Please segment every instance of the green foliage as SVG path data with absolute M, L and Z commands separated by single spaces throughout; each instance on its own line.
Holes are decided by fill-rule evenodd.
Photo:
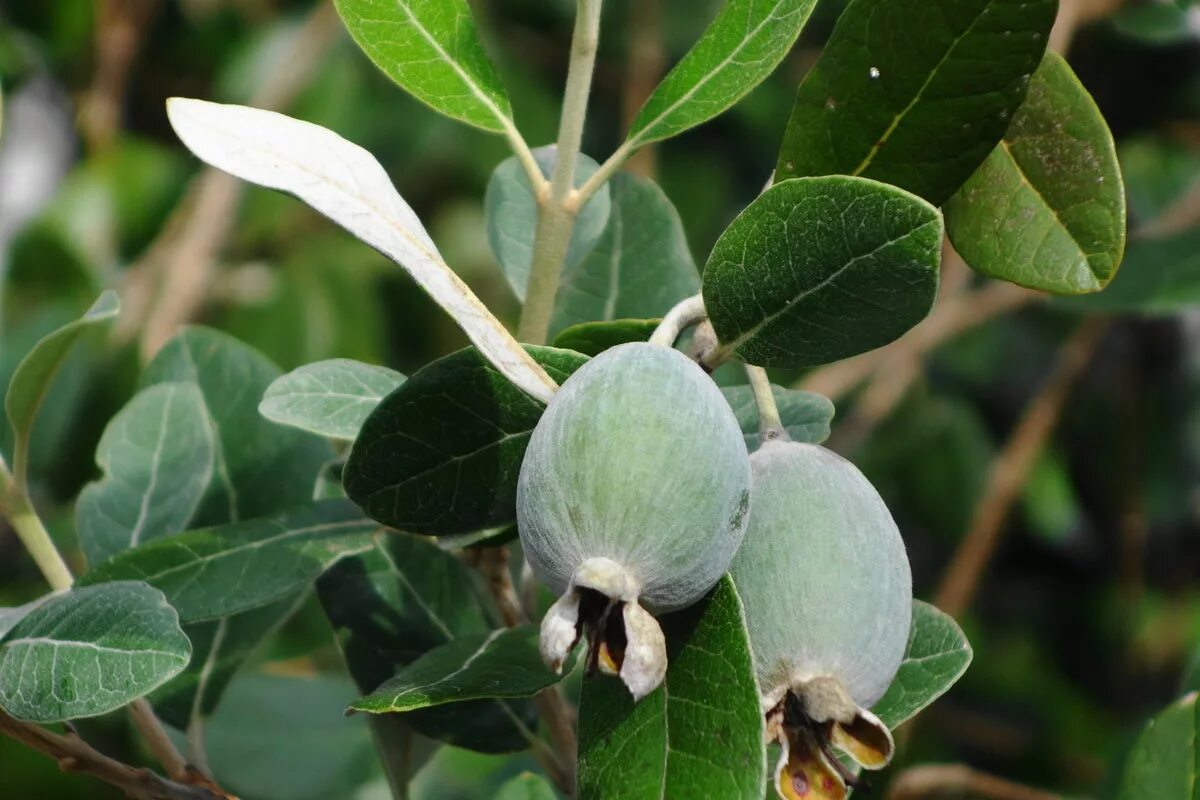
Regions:
M 14 469 L 19 476 L 25 465 L 30 437 L 38 410 L 49 391 L 51 383 L 77 341 L 88 331 L 108 324 L 118 313 L 120 305 L 116 292 L 109 291 L 102 294 L 84 316 L 58 329 L 41 339 L 18 365 L 10 380 L 5 398 L 5 411 L 14 434 Z
M 1200 732 L 1200 710 L 1195 692 L 1182 698 L 1147 723 L 1127 756 L 1117 784 L 1116 800 L 1149 800 L 1153 798 L 1178 798 L 1182 800 L 1195 798 L 1200 772 L 1200 748 L 1197 743 Z
M 884 697 L 871 710 L 890 728 L 895 728 L 911 718 L 943 694 L 965 673 L 973 657 L 972 649 L 954 620 L 933 606 L 914 600 L 911 630 L 903 661 L 896 676 Z
M 333 439 L 353 441 L 366 419 L 382 399 L 403 383 L 406 378 L 395 370 L 345 359 L 333 359 L 303 366 L 278 378 L 267 388 L 258 411 L 269 420 Z
M 846 174 L 876 179 L 909 190 L 938 206 L 948 199 L 996 147 L 1025 96 L 1029 79 L 1041 60 L 1058 5 L 1057 0 L 853 0 L 842 15 L 819 61 L 801 84 L 783 142 L 776 171 L 776 180 L 809 175 Z
M 573 325 L 618 319 L 659 317 L 681 300 L 697 293 L 700 287 L 699 276 L 687 244 L 682 223 L 674 206 L 658 186 L 648 179 L 625 173 L 617 173 L 605 187 L 611 187 L 611 209 L 603 232 L 586 255 L 577 261 L 568 260 L 562 276 L 551 326 L 552 334 Z M 580 214 L 586 216 L 593 198 Z
M 185 622 L 199 622 L 217 619 L 271 604 L 304 589 L 337 560 L 369 549 L 378 526 L 363 517 L 355 505 L 343 500 L 325 500 L 283 514 L 210 528 L 193 530 L 124 551 L 89 571 L 83 578 L 82 585 L 102 584 L 113 580 L 141 580 L 162 591 Z
M 493 628 L 490 612 L 475 592 L 471 573 L 455 556 L 443 551 L 428 539 L 404 534 L 393 534 L 376 541 L 372 551 L 341 561 L 318 581 L 318 593 L 324 610 L 339 637 L 349 670 L 361 692 L 369 693 L 430 651 L 463 638 L 487 636 Z M 405 713 L 402 721 L 421 734 L 451 744 L 487 753 L 517 752 L 528 747 L 533 735 L 532 706 L 522 699 L 473 700 Z
M 593 357 L 612 347 L 631 342 L 647 341 L 661 322 L 661 319 L 618 319 L 605 322 L 588 322 L 576 324 L 561 331 L 555 338 L 553 343 L 556 348 L 571 350 Z
M 335 0 L 338 12 L 355 41 L 383 72 L 416 97 L 442 113 L 486 130 L 501 131 L 512 124 L 510 104 L 504 88 L 479 39 L 470 7 L 464 0 Z
M 514 522 L 517 474 L 528 440 L 545 406 L 518 389 L 474 349 L 465 349 L 427 365 L 381 403 L 364 423 L 342 475 L 347 494 L 371 517 L 388 526 L 410 532 L 435 535 L 465 533 Z M 587 360 L 573 351 L 529 346 L 528 351 L 557 382 L 563 380 Z
M 1115 275 L 1125 248 L 1125 193 L 1112 137 L 1097 107 L 1063 58 L 1050 52 L 1032 78 L 1026 102 L 1020 107 L 1001 143 L 945 206 L 947 231 L 962 257 L 979 272 L 1030 287 L 1061 294 L 1094 292 L 1104 288 Z
M 515 777 L 503 785 L 497 794 L 494 800 L 555 800 L 556 796 L 552 787 L 543 779 L 531 773 L 524 773 Z
M 763 720 L 741 605 L 731 581 L 725 577 L 703 600 L 688 609 L 660 618 L 667 641 L 669 665 L 665 683 L 635 706 L 621 682 L 610 679 L 585 680 L 580 705 L 579 734 L 579 797 L 584 800 L 626 796 L 670 800 L 709 795 L 747 800 L 762 800 L 766 782 Z
M 538 216 L 538 201 L 530 182 L 517 157 L 513 156 L 498 165 L 489 180 L 484 201 L 489 245 L 518 300 L 524 301 L 532 263 Z M 573 268 L 590 253 L 606 230 L 612 207 L 611 190 L 607 184 L 589 199 L 578 213 L 563 266 L 567 271 Z M 573 178 L 577 188 L 599 169 L 599 165 L 585 154 L 578 154 Z M 543 175 L 548 178 L 554 166 L 557 147 L 549 145 L 534 150 L 533 155 Z
M 831 401 L 818 394 L 773 385 L 772 390 L 783 426 L 790 438 L 795 441 L 813 444 L 819 444 L 828 438 L 835 410 Z M 744 433 L 748 450 L 752 452 L 760 446 L 758 409 L 751 388 L 747 386 L 724 387 L 722 391 L 733 410 Z
M 928 312 L 936 292 L 943 226 L 939 212 L 923 200 L 895 187 L 860 178 L 828 177 L 796 179 L 778 183 L 755 200 L 724 232 L 714 248 L 704 274 L 704 303 L 722 346 L 753 365 L 791 367 L 822 364 L 864 352 L 892 341 L 921 320 Z
M 538 650 L 538 630 L 532 626 L 522 626 L 459 638 L 428 651 L 398 672 L 370 694 L 354 702 L 349 709 L 377 714 L 402 713 L 446 704 L 480 699 L 528 697 L 562 680 L 544 665 Z M 570 664 L 563 669 L 570 672 Z
M 1125 257 L 1126 265 L 1103 293 L 1059 300 L 1061 308 L 1094 313 L 1138 313 L 1152 315 L 1171 314 L 1200 303 L 1200 231 L 1192 228 L 1181 232 L 1153 238 L 1137 239 L 1131 242 Z
M 637 147 L 670 137 L 709 120 L 725 111 L 767 77 L 787 54 L 803 28 L 816 4 L 815 0 L 727 0 L 717 17 L 687 54 L 661 82 L 638 113 L 627 135 L 626 146 Z
M 98 446 L 96 460 L 106 477 L 85 487 L 76 504 L 76 523 L 81 544 L 90 563 L 97 564 L 126 549 L 184 530 L 195 514 L 213 478 L 216 444 L 204 398 L 196 383 L 167 382 L 145 388 L 109 422 Z
M 0 707 L 17 719 L 51 722 L 101 715 L 120 707 L 163 684 L 187 665 L 192 648 L 179 625 L 179 617 L 160 592 L 139 582 L 118 582 L 74 590 L 52 597 L 28 612 L 0 641 Z

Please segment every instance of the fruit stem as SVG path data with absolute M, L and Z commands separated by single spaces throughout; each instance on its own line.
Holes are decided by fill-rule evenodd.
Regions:
M 782 423 L 778 407 L 767 372 L 762 367 L 746 364 L 745 368 L 759 414 L 759 434 L 761 443 L 778 439 L 790 439 Z
M 650 343 L 666 347 L 672 347 L 679 336 L 684 330 L 705 320 L 707 316 L 702 296 L 697 294 L 680 302 L 668 312 L 650 338 Z
M 579 153 L 598 44 L 602 0 L 577 0 L 577 10 L 553 169 L 548 183 L 536 189 L 538 213 L 529 280 L 526 289 L 526 298 L 518 329 L 518 340 L 531 344 L 544 344 L 547 338 L 563 265 L 569 247 L 578 209 L 572 201 L 575 168 Z

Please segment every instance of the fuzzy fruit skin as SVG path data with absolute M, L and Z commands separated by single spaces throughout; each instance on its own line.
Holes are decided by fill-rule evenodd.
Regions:
M 815 677 L 834 677 L 856 705 L 865 710 L 880 699 L 895 676 L 904 655 L 911 622 L 911 573 L 904 542 L 881 496 L 855 466 L 833 452 L 818 446 L 778 440 L 764 444 L 751 458 L 754 497 L 745 541 L 730 570 L 745 608 L 751 644 L 765 702 L 777 702 L 783 692 Z
M 525 554 L 537 576 L 558 595 L 567 591 L 577 570 L 587 559 L 608 558 L 627 572 L 639 603 L 655 613 L 683 608 L 697 601 L 727 570 L 745 532 L 749 495 L 750 473 L 747 450 L 736 418 L 715 384 L 694 362 L 675 350 L 645 343 L 629 343 L 606 350 L 583 366 L 562 385 L 533 432 L 522 466 L 517 490 L 517 517 Z

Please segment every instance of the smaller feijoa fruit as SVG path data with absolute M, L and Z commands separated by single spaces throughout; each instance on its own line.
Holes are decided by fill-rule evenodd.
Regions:
M 583 366 L 562 385 L 534 430 L 521 467 L 517 496 L 518 527 L 525 554 L 536 575 L 560 597 L 542 623 L 541 654 L 551 667 L 558 670 L 580 638 L 589 639 L 589 668 L 619 675 L 637 700 L 658 686 L 666 672 L 666 650 L 661 630 L 651 614 L 684 608 L 701 598 L 727 570 L 744 534 L 749 503 L 750 470 L 746 448 L 736 417 L 709 376 L 681 352 L 648 343 L 629 343 L 606 350 Z
M 785 800 L 841 800 L 853 778 L 831 753 L 831 745 L 843 750 L 863 767 L 878 769 L 889 763 L 894 748 L 890 732 L 868 709 L 882 697 L 902 663 L 911 624 L 911 572 L 902 536 L 882 499 L 862 473 L 843 457 L 819 446 L 778 439 L 766 442 L 751 458 L 753 502 L 745 541 L 730 570 L 743 602 L 770 736 L 778 738 L 784 750 L 776 772 L 776 789 Z

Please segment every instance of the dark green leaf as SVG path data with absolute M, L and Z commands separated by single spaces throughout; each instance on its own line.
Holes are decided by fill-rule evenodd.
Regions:
M 287 620 L 299 606 L 305 593 L 266 606 L 216 620 L 185 625 L 184 632 L 192 643 L 193 653 L 191 661 L 185 670 L 151 696 L 157 714 L 168 723 L 182 730 L 213 714 L 232 680 L 245 663 Z
M 963 633 L 953 619 L 936 608 L 920 601 L 914 601 L 912 625 L 904 659 L 893 682 L 884 696 L 873 708 L 874 713 L 890 728 L 894 728 L 911 718 L 947 691 L 964 674 L 972 659 L 973 652 Z
M 579 720 L 579 795 L 582 800 L 599 800 L 616 797 L 669 800 L 714 797 L 731 800 L 761 800 L 764 796 L 766 773 L 763 719 L 741 604 L 729 579 L 725 577 L 706 598 L 691 608 L 659 618 L 667 638 L 669 667 L 664 685 L 635 705 L 621 682 L 601 677 L 584 681 Z
M 1048 53 L 1031 81 L 1028 96 L 999 145 L 945 206 L 947 231 L 955 247 L 971 267 L 987 275 L 1036 289 L 1063 294 L 1076 294 L 1101 290 L 1115 275 L 1125 247 L 1125 195 L 1113 139 L 1098 108 L 1064 60 L 1055 53 Z
M 88 572 L 80 583 L 87 585 L 116 580 L 142 580 L 163 591 L 186 623 L 210 620 L 267 605 L 302 590 L 339 559 L 369 549 L 378 525 L 364 518 L 354 505 L 345 500 L 326 500 L 272 517 L 195 530 L 158 540 L 124 552 Z
M 0 642 L 0 707 L 16 718 L 40 722 L 52 722 L 105 714 L 151 692 L 185 668 L 191 655 L 191 647 L 179 624 L 179 618 L 162 593 L 140 582 L 120 582 L 78 589 L 54 596 L 25 615 Z
M 589 322 L 577 324 L 565 329 L 555 337 L 553 345 L 558 348 L 572 350 L 593 357 L 610 348 L 624 343 L 648 341 L 661 321 L 660 319 L 619 319 L 606 322 Z
M 356 797 L 355 791 L 377 772 L 377 755 L 366 726 L 361 720 L 347 719 L 340 711 L 354 695 L 354 687 L 346 678 L 321 674 L 311 677 L 289 677 L 253 673 L 237 679 L 229 689 L 228 699 L 206 724 L 206 748 L 215 777 L 222 787 L 257 800 L 327 800 Z
M 143 387 L 166 382 L 191 382 L 199 387 L 216 433 L 217 447 L 212 481 L 202 505 L 188 527 L 218 524 L 267 515 L 309 502 L 317 473 L 334 454 L 328 443 L 295 430 L 285 429 L 262 418 L 256 407 L 270 384 L 280 375 L 280 370 L 258 352 L 230 336 L 211 329 L 195 327 L 186 329 L 167 344 L 146 368 L 141 380 Z
M 1118 145 L 1119 161 L 1125 184 L 1130 218 L 1135 221 L 1135 226 L 1145 226 L 1156 222 L 1191 190 L 1200 172 L 1200 154 L 1181 144 L 1159 136 L 1148 135 L 1124 139 Z
M 18 365 L 10 381 L 5 398 L 5 410 L 14 434 L 14 470 L 24 469 L 29 439 L 39 407 L 49 390 L 55 376 L 77 341 L 87 332 L 107 324 L 119 313 L 120 303 L 117 294 L 112 291 L 105 291 L 82 317 L 67 324 L 42 338 Z
M 471 9 L 466 0 L 335 0 L 336 7 L 352 37 L 377 66 L 399 85 L 439 112 L 486 130 L 501 132 L 512 126 L 509 100 L 499 77 L 480 41 Z
M 386 398 L 365 422 L 342 472 L 346 493 L 374 519 L 394 528 L 425 534 L 464 533 L 511 523 L 515 518 L 515 493 L 520 464 L 530 436 L 545 407 L 508 381 L 472 347 L 430 363 Z M 529 346 L 527 350 L 559 384 L 587 360 L 583 355 L 569 351 Z
M 1170 314 L 1200 304 L 1200 229 L 1193 228 L 1183 232 L 1159 238 L 1133 238 L 1124 259 L 1125 265 L 1104 291 L 1094 294 L 1057 300 L 1055 304 L 1062 308 L 1089 313 L 1119 313 Z
M 538 214 L 538 204 L 525 171 L 514 156 L 502 162 L 489 179 L 485 197 L 486 224 L 489 244 L 517 298 L 524 301 L 530 274 Z M 611 212 L 611 192 L 606 183 L 584 205 L 577 215 L 564 265 L 569 270 L 591 251 L 605 230 Z M 578 155 L 574 177 L 575 185 L 579 186 L 600 167 L 594 160 L 583 154 Z M 533 150 L 534 156 L 543 174 L 549 177 L 555 161 L 556 146 L 550 145 Z
M 603 234 L 584 258 L 573 264 L 569 262 L 561 279 L 551 329 L 556 332 L 577 323 L 661 316 L 678 302 L 697 293 L 700 285 L 699 275 L 691 255 L 679 215 L 670 201 L 652 180 L 628 173 L 618 173 L 610 180 L 612 208 Z
M 426 538 L 396 533 L 379 539 L 371 552 L 343 560 L 318 581 L 318 594 L 329 620 L 338 633 L 347 664 L 361 692 L 370 692 L 428 651 L 463 637 L 484 636 L 492 629 L 490 617 L 474 587 L 474 575 L 455 557 Z M 402 719 L 414 729 L 430 738 L 481 752 L 514 752 L 528 747 L 537 718 L 531 703 L 523 700 L 479 700 L 408 712 Z
M 1112 25 L 1121 33 L 1143 42 L 1160 45 L 1177 44 L 1194 39 L 1196 35 L 1191 12 L 1182 2 L 1160 1 L 1124 5 L 1112 17 Z
M 894 187 L 861 178 L 826 177 L 786 180 L 768 189 L 736 218 L 715 244 L 704 274 L 704 301 L 724 350 L 734 351 L 747 362 L 764 366 L 795 367 L 822 364 L 874 349 L 899 337 L 927 314 L 936 293 L 943 229 L 939 212 L 920 198 Z
M 626 147 L 637 147 L 673 136 L 715 117 L 733 105 L 767 77 L 785 57 L 802 30 L 816 4 L 815 0 L 727 0 L 716 18 L 692 48 L 653 92 L 635 119 L 628 134 Z
M 105 477 L 88 485 L 77 500 L 76 521 L 80 543 L 90 563 L 97 564 L 126 549 L 185 529 L 195 514 L 213 478 L 216 446 L 215 433 L 202 395 L 196 384 L 168 382 L 143 389 L 109 422 L 98 445 L 96 460 Z
M 1200 709 L 1195 692 L 1182 698 L 1150 721 L 1142 731 L 1129 754 L 1117 783 L 1116 800 L 1196 800 L 1200 783 Z
M 362 423 L 383 398 L 402 384 L 405 378 L 402 374 L 387 368 L 345 359 L 332 359 L 303 366 L 275 380 L 268 388 L 259 406 L 259 412 L 269 420 L 330 438 L 352 441 L 357 435 Z
M 827 398 L 819 394 L 772 385 L 772 389 L 784 427 L 794 441 L 820 445 L 830 435 L 830 425 L 835 413 L 833 403 Z M 752 452 L 760 446 L 758 409 L 754 399 L 753 392 L 749 386 L 722 387 L 722 392 L 735 413 L 744 435 L 748 449 Z
M 939 206 L 951 196 L 997 145 L 1025 96 L 1030 76 L 1040 63 L 1057 10 L 1057 0 L 853 0 L 843 13 L 821 57 L 800 86 L 775 173 L 778 180 L 800 176 L 836 174 L 860 175 L 900 186 Z
M 400 713 L 452 703 L 480 699 L 529 697 L 563 679 L 545 667 L 538 646 L 539 632 L 535 626 L 522 626 L 462 637 L 429 651 L 402 669 L 371 693 L 352 704 L 351 709 L 375 714 Z

